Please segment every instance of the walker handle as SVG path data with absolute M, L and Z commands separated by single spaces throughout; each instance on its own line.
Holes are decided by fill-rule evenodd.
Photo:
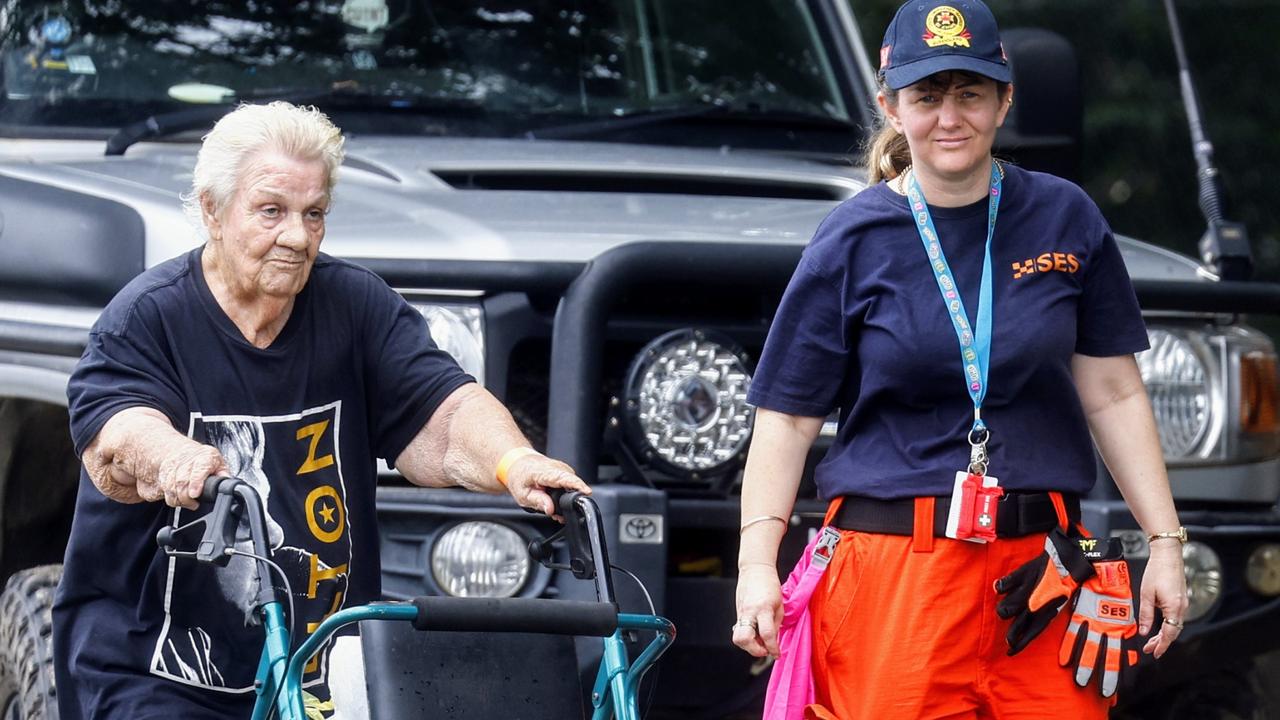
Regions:
M 605 637 L 612 635 L 618 627 L 618 608 L 614 603 L 541 599 L 537 598 L 466 598 L 431 596 L 422 596 L 410 600 L 419 612 L 412 625 L 419 630 L 490 632 L 514 632 Z

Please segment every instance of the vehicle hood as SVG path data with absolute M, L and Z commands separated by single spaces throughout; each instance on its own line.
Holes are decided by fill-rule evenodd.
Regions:
M 340 257 L 377 258 L 586 262 L 614 246 L 637 241 L 700 241 L 804 244 L 834 205 L 862 189 L 861 171 L 852 166 L 757 152 L 579 142 L 355 137 L 347 142 L 347 156 L 328 223 L 324 251 Z M 181 212 L 178 196 L 189 188 L 196 147 L 186 143 L 146 143 L 130 148 L 126 157 L 102 157 L 100 143 L 67 143 L 53 149 L 43 144 L 35 161 L 10 152 L 0 167 L 1 173 L 120 201 L 139 210 L 148 231 L 146 264 L 153 265 L 200 243 L 199 236 Z M 1197 279 L 1196 264 L 1182 256 L 1123 237 L 1119 242 L 1132 276 L 1156 279 Z

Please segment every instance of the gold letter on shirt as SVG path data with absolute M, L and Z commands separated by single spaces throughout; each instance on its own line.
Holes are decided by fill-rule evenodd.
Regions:
M 296 474 L 299 475 L 306 474 L 333 465 L 334 459 L 331 453 L 318 458 L 315 455 L 319 442 L 328 426 L 330 420 L 326 420 L 300 428 L 297 432 L 296 439 L 301 440 L 306 437 L 311 436 L 311 441 L 307 458 Z

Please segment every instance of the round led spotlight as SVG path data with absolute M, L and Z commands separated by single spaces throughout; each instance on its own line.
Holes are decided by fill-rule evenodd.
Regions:
M 750 439 L 755 411 L 745 402 L 751 378 L 746 355 L 731 339 L 710 331 L 683 329 L 662 335 L 644 347 L 632 362 L 626 377 L 626 409 L 628 440 L 641 456 L 661 470 L 693 480 L 715 475 L 735 464 L 745 450 Z
M 526 541 L 518 532 L 503 524 L 486 521 L 469 521 L 457 524 L 439 536 L 430 550 L 431 569 L 437 585 L 448 595 L 459 597 L 511 597 L 517 595 L 524 587 L 532 569 Z

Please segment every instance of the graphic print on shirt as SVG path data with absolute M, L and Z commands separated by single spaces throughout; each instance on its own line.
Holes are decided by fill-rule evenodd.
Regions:
M 289 415 L 265 417 L 192 413 L 189 436 L 217 448 L 227 463 L 230 475 L 250 482 L 262 497 L 273 558 L 288 578 L 296 617 L 289 619 L 294 648 L 326 617 L 342 608 L 347 593 L 351 538 L 339 449 L 341 401 Z M 252 559 L 237 555 L 223 568 L 192 562 L 170 560 L 164 605 L 165 621 L 151 662 L 151 673 L 187 684 L 232 693 L 251 692 L 263 640 L 263 628 L 254 624 L 253 601 L 256 592 Z M 323 682 L 327 671 L 327 647 L 305 668 L 304 687 Z M 236 535 L 236 549 L 252 552 L 247 526 L 243 521 Z M 174 510 L 177 524 L 191 522 L 191 511 Z

